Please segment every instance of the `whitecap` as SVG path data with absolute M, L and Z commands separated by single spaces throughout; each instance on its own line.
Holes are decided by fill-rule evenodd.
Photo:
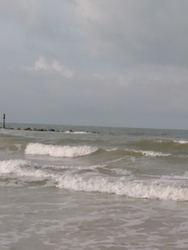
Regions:
M 97 147 L 85 146 L 63 146 L 53 145 L 49 145 L 38 143 L 30 143 L 26 146 L 25 153 L 25 154 L 38 155 L 46 155 L 54 157 L 75 157 L 87 155 L 91 154 L 97 151 L 98 149 Z

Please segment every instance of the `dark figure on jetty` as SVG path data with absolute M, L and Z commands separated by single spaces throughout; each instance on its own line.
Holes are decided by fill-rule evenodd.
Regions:
M 3 113 L 3 128 L 5 128 L 5 117 L 6 117 L 5 113 Z

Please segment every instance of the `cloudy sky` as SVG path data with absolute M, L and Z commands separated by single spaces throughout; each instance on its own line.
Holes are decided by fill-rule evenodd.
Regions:
M 0 0 L 0 113 L 6 113 L 8 121 L 13 122 L 82 125 L 165 128 L 188 128 L 188 0 L 66 0 Z

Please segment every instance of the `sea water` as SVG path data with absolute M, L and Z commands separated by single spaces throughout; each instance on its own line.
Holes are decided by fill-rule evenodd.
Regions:
M 179 249 L 188 249 L 188 131 L 127 128 L 114 128 L 59 126 L 21 124 L 8 124 L 9 129 L 0 129 L 0 250 L 30 250 L 37 249 L 41 250 L 88 249 L 122 249 L 137 250 L 162 249 L 166 250 Z M 36 131 L 42 128 L 47 131 Z M 49 131 L 51 127 L 56 131 Z M 24 129 L 30 127 L 31 131 Z

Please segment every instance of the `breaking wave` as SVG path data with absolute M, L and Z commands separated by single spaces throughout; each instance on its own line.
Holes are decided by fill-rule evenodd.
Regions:
M 18 173 L 16 172 L 22 169 L 20 168 L 29 164 L 29 162 L 24 160 L 3 160 L 5 161 L 0 161 L 0 175 L 5 174 Z
M 23 177 L 28 177 L 29 181 L 45 180 L 49 180 L 55 188 L 56 187 L 62 189 L 74 191 L 95 192 L 106 193 L 110 194 L 123 195 L 132 198 L 141 198 L 166 200 L 183 201 L 188 201 L 188 188 L 184 185 L 177 184 L 176 180 L 172 180 L 168 181 L 168 179 L 158 180 L 139 180 L 131 179 L 127 176 L 121 177 L 116 177 L 93 175 L 85 175 L 77 173 L 76 174 L 69 172 L 59 172 L 53 171 L 53 165 L 50 172 L 47 168 L 43 169 L 41 165 L 37 169 L 35 165 L 28 161 L 22 160 L 6 160 L 4 161 L 0 161 L 0 177 L 5 176 L 9 178 L 17 176 L 18 179 L 22 180 Z M 94 169 L 98 168 L 93 166 L 92 168 Z
M 63 175 L 65 176 L 58 178 L 58 183 L 57 187 L 68 190 L 80 191 L 93 192 L 97 192 L 113 194 L 120 195 L 124 195 L 131 198 L 141 198 L 154 199 L 167 200 L 184 201 L 188 201 L 188 188 L 179 187 L 172 184 L 166 183 L 167 184 L 161 183 L 153 183 L 150 181 L 148 182 L 140 180 L 141 181 L 129 181 L 125 178 L 115 178 L 112 180 L 100 177 L 92 178 L 87 179 L 80 176 Z
M 147 156 L 156 157 L 158 156 L 165 157 L 172 155 L 170 154 L 160 152 L 150 151 L 137 150 L 133 150 L 133 152 L 140 154 L 142 154 L 143 156 Z
M 52 145 L 48 145 L 37 143 L 30 143 L 26 146 L 25 153 L 25 154 L 40 155 L 46 155 L 54 157 L 78 157 L 80 156 L 89 155 L 97 151 L 98 149 L 97 147 L 85 146 L 62 146 Z
M 171 155 L 171 154 L 148 150 L 141 150 L 125 149 L 110 149 L 112 150 L 107 150 L 108 153 L 109 151 L 112 155 L 112 153 L 123 156 L 132 156 L 139 157 L 143 156 L 148 157 L 166 157 Z
M 72 146 L 66 145 L 68 146 L 54 145 L 50 145 L 38 143 L 30 143 L 26 145 L 25 154 L 36 155 L 45 155 L 53 157 L 67 157 L 71 158 L 76 157 L 90 155 L 98 151 L 98 153 L 114 155 L 114 157 L 117 156 L 129 156 L 142 157 L 140 156 L 149 157 L 164 157 L 172 155 L 170 154 L 146 150 L 142 150 L 122 149 L 112 149 L 110 150 L 100 149 L 96 147 L 88 146 Z
M 91 132 L 83 131 L 73 131 L 69 130 L 64 132 L 67 134 L 79 134 L 77 135 L 82 134 L 80 135 L 89 134 L 93 134 Z
M 128 145 L 136 149 L 142 150 L 145 151 L 153 151 L 162 152 L 166 154 L 177 155 L 187 155 L 188 149 L 188 141 L 184 140 L 139 140 L 137 141 L 129 142 Z

